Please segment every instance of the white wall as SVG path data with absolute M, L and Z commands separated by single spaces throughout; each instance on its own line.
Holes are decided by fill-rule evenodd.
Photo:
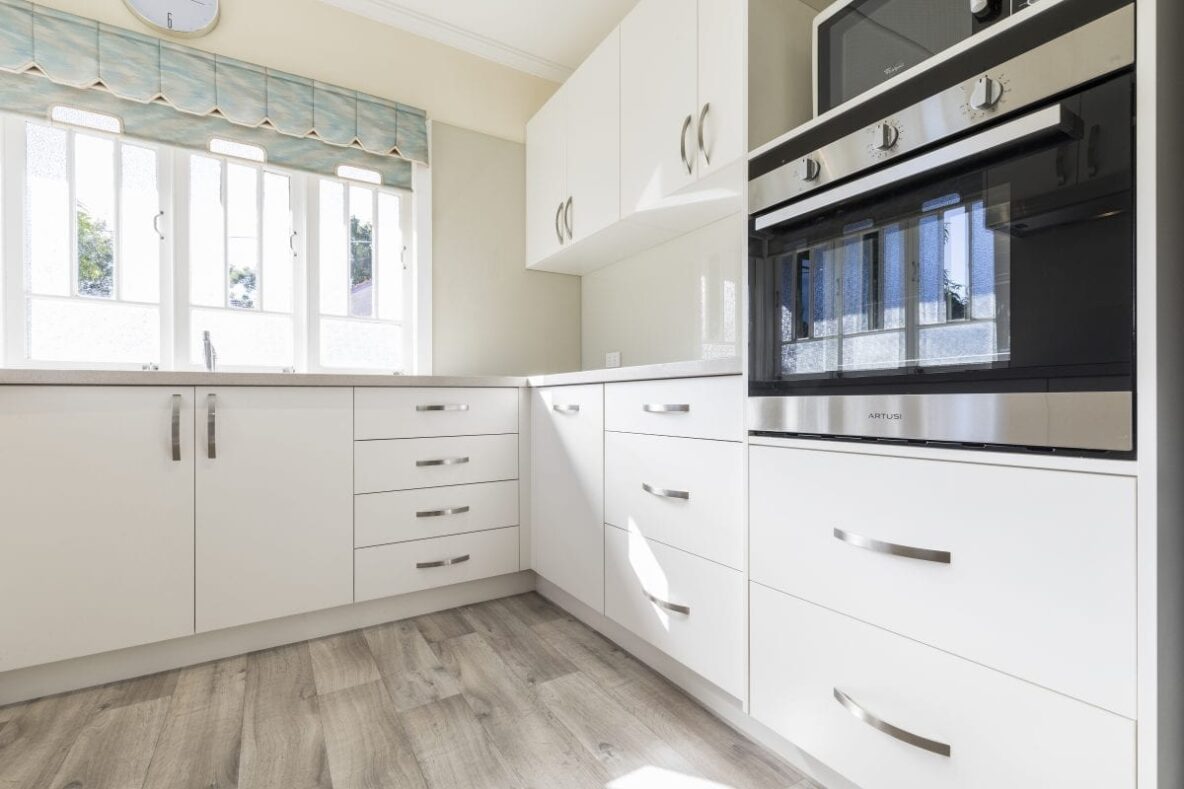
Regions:
M 437 374 L 490 374 L 519 375 L 576 370 L 580 365 L 580 281 L 578 277 L 525 270 L 525 146 L 435 122 L 432 133 L 433 155 L 433 371 Z
M 605 352 L 621 351 L 624 366 L 738 356 L 741 335 L 741 287 L 744 264 L 741 241 L 746 231 L 743 215 L 737 214 L 585 276 L 582 285 L 583 368 L 593 369 L 605 366 Z

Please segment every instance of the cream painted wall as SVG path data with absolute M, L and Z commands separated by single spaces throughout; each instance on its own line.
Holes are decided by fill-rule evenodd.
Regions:
M 604 368 L 606 352 L 621 351 L 623 366 L 737 356 L 741 339 L 741 289 L 744 264 L 741 241 L 746 233 L 743 215 L 737 214 L 585 276 L 582 283 L 582 361 L 584 369 Z
M 223 0 L 222 18 L 217 28 L 206 37 L 182 41 L 187 45 L 424 108 L 432 120 L 468 128 L 513 141 L 524 141 L 525 123 L 555 90 L 558 85 L 508 68 L 412 34 L 346 12 L 316 0 Z M 122 0 L 36 0 L 41 4 L 122 27 L 158 35 L 135 19 Z
M 433 371 L 437 374 L 500 374 L 519 375 L 576 370 L 580 368 L 580 278 L 525 270 L 525 146 L 435 122 L 432 132 L 433 156 Z

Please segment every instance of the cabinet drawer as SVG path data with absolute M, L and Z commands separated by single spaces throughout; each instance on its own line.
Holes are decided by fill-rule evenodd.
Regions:
M 519 571 L 519 539 L 517 526 L 500 529 L 359 549 L 355 551 L 355 599 L 359 602 L 511 573 Z
M 359 440 L 518 433 L 518 389 L 478 388 L 474 389 L 452 388 L 372 388 L 355 389 L 355 437 Z
M 707 378 L 633 382 L 606 385 L 605 417 L 607 430 L 612 431 L 739 441 L 743 439 L 743 399 L 742 380 L 738 375 Z
M 746 643 L 744 585 L 743 573 L 611 526 L 605 528 L 605 612 L 607 616 L 652 644 L 735 697 L 743 698 L 745 691 Z
M 646 537 L 742 570 L 744 553 L 743 502 L 744 493 L 743 474 L 744 446 L 736 443 L 609 432 L 606 436 L 606 521 L 623 529 L 636 530 Z
M 519 492 L 517 481 L 506 481 L 357 495 L 354 502 L 355 548 L 466 533 L 518 525 Z
M 1126 477 L 753 446 L 750 467 L 751 579 L 1129 717 L 1135 714 L 1136 634 L 1135 483 Z M 895 546 L 941 552 L 894 556 Z
M 518 473 L 518 435 L 513 435 L 479 436 L 365 441 L 355 442 L 355 494 L 517 479 Z
M 860 786 L 870 789 L 994 789 L 1010 787 L 1134 789 L 1135 783 L 1135 723 L 1130 720 L 753 583 L 751 591 L 751 711 L 754 718 Z M 906 742 L 855 717 L 859 709 L 900 730 L 898 736 L 916 735 L 930 741 L 930 747 L 949 746 L 948 757 Z M 838 700 L 836 690 L 848 697 L 851 709 Z

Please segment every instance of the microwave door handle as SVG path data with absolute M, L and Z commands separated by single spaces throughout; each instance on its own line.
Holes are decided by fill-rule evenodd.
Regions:
M 1082 124 L 1079 118 L 1061 105 L 1054 105 L 930 152 L 862 177 L 756 218 L 755 229 L 762 230 L 802 217 L 866 194 L 958 163 L 975 159 L 1042 138 L 1061 136 L 1072 139 L 1080 137 Z

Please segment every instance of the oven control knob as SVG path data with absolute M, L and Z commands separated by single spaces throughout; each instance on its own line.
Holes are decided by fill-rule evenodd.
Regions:
M 801 181 L 808 182 L 816 180 L 820 174 L 820 165 L 818 161 L 811 157 L 806 157 L 799 160 L 798 165 L 797 174 Z
M 973 108 L 981 110 L 993 108 L 1000 100 L 1003 92 L 1001 84 L 997 80 L 984 76 L 977 80 L 972 91 L 970 103 Z
M 899 131 L 895 126 L 890 123 L 885 122 L 876 125 L 872 130 L 872 146 L 875 150 L 882 151 L 888 151 L 895 147 L 899 139 Z
M 970 0 L 970 10 L 973 16 L 980 21 L 985 20 L 991 16 L 998 10 L 999 3 L 995 0 Z

